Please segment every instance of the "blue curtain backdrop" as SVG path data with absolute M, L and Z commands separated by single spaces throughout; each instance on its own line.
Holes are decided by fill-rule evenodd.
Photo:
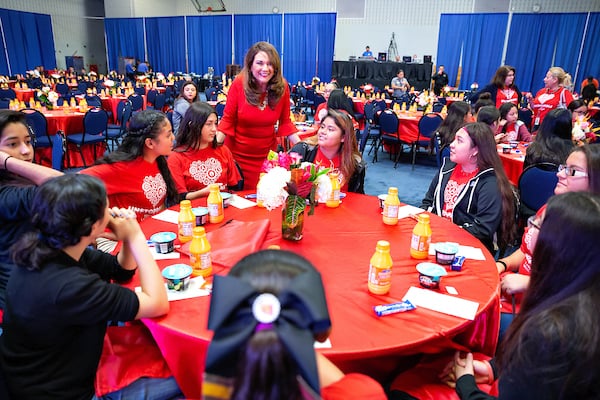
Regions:
M 119 56 L 126 57 L 134 57 L 141 60 L 145 59 L 143 18 L 107 18 L 105 21 L 105 31 L 108 54 L 108 70 L 118 70 L 118 60 Z
M 234 63 L 243 66 L 244 62 L 244 57 L 249 47 L 259 41 L 265 41 L 272 44 L 281 56 L 282 16 L 279 14 L 261 14 L 257 15 L 234 15 Z
M 232 18 L 229 14 L 225 16 L 202 16 L 186 17 L 187 31 L 188 55 L 189 72 L 195 72 L 199 74 L 204 74 L 210 66 L 214 68 L 215 76 L 219 76 L 226 71 L 226 65 L 231 63 L 232 53 Z M 218 33 L 218 40 L 215 39 L 215 33 Z
M 161 71 L 165 73 L 174 72 L 186 72 L 186 58 L 184 17 L 167 17 L 145 18 L 146 32 L 146 43 L 148 55 L 148 61 L 152 66 L 154 71 Z
M 587 14 L 577 13 L 569 14 L 514 14 L 512 18 L 506 58 L 506 63 L 515 67 L 517 71 L 516 82 L 521 90 L 536 92 L 544 86 L 543 79 L 550 67 L 558 65 L 574 76 L 577 69 L 577 62 Z M 597 53 L 600 49 L 597 40 L 590 40 L 590 50 Z
M 0 56 L 5 61 L 0 61 L 0 73 L 5 74 L 10 74 L 23 73 L 27 70 L 30 70 L 39 65 L 43 65 L 48 69 L 52 69 L 56 68 L 56 62 L 51 17 L 48 15 L 17 11 L 4 9 L 0 9 L 0 16 L 2 23 L 8 56 L 7 61 L 4 52 Z
M 456 86 L 459 65 L 462 66 L 459 89 L 469 89 L 472 83 L 476 82 L 481 86 L 488 84 L 501 62 L 504 40 L 508 18 L 508 14 L 498 14 L 442 14 L 440 20 L 440 28 L 438 42 L 438 54 L 437 59 L 438 65 L 444 65 L 449 78 L 449 86 Z M 496 38 L 494 41 L 489 38 Z
M 455 86 L 460 64 L 462 49 L 462 45 L 463 39 L 466 34 L 467 25 L 469 14 L 441 14 L 440 19 L 437 56 L 437 66 L 444 65 L 445 70 L 448 75 L 450 86 Z
M 321 13 L 319 14 L 284 14 L 284 39 L 283 70 L 286 78 L 291 84 L 301 81 L 310 81 L 314 76 L 318 76 L 324 81 L 329 81 L 331 77 L 335 37 L 336 13 Z
M 470 14 L 468 22 L 466 26 L 466 34 L 463 40 L 462 72 L 459 89 L 469 89 L 472 83 L 477 82 L 481 87 L 490 82 L 496 70 L 501 63 L 504 39 L 506 33 L 508 18 L 508 14 Z M 490 38 L 496 38 L 491 41 Z
M 600 41 L 597 39 L 600 38 L 600 13 L 591 13 L 588 23 L 588 29 L 586 33 L 580 65 L 576 85 L 576 90 L 580 90 L 582 81 L 584 81 L 586 77 L 591 75 L 595 77 L 600 77 Z

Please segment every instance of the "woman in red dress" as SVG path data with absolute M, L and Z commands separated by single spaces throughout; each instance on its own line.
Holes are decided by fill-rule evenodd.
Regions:
M 250 189 L 255 188 L 258 181 L 260 170 L 263 162 L 266 158 L 269 150 L 277 150 L 277 136 L 287 136 L 292 145 L 299 141 L 296 128 L 290 118 L 290 91 L 287 83 L 282 76 L 280 58 L 275 48 L 267 42 L 258 42 L 251 47 L 246 54 L 243 69 L 233 82 L 229 90 L 223 117 L 218 126 L 219 132 L 217 141 L 221 144 L 225 142 L 242 169 L 245 182 L 244 189 Z

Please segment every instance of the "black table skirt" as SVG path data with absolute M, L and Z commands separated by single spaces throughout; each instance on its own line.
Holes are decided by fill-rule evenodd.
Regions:
M 365 60 L 363 61 L 334 61 L 332 69 L 332 78 L 336 79 L 342 86 L 350 85 L 354 88 L 369 83 L 378 87 L 382 88 L 386 85 L 391 85 L 391 81 L 400 69 L 404 70 L 405 76 L 411 85 L 417 90 L 422 90 L 430 87 L 432 71 L 432 63 L 425 63 L 421 64 L 413 63 L 383 62 Z

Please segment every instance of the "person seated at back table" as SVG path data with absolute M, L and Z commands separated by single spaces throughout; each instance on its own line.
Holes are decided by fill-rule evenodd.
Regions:
M 230 150 L 226 145 L 218 146 L 216 137 L 218 116 L 214 108 L 206 103 L 196 102 L 191 104 L 184 116 L 180 129 L 176 137 L 177 146 L 168 158 L 167 162 L 180 196 L 189 200 L 209 196 L 209 185 L 217 182 L 222 190 L 237 187 L 242 178 L 236 166 Z
M 131 321 L 135 319 L 158 317 L 170 311 L 166 289 L 159 269 L 148 248 L 145 236 L 137 222 L 134 211 L 115 207 L 109 208 L 105 187 L 99 179 L 82 174 L 67 174 L 47 181 L 38 188 L 31 205 L 32 231 L 25 234 L 10 249 L 16 265 L 7 285 L 3 334 L 0 338 L 0 364 L 13 399 L 95 399 L 94 381 L 102 350 L 105 333 L 109 321 Z M 169 399 L 182 394 L 173 378 L 161 379 L 144 379 L 124 388 L 118 393 L 109 394 L 107 398 L 142 398 L 145 393 L 154 393 L 156 398 Z M 117 256 L 89 248 L 107 227 L 123 242 L 123 247 Z M 137 269 L 140 276 L 141 292 L 134 291 L 112 282 L 123 282 L 132 278 Z
M 581 130 L 581 125 L 588 124 L 588 131 L 579 130 L 580 137 L 576 135 L 576 129 L 573 129 L 573 141 L 579 145 L 586 143 L 591 143 L 596 141 L 596 132 L 593 130 L 596 129 L 595 124 L 590 119 L 588 115 L 588 108 L 586 103 L 582 98 L 571 101 L 567 108 L 570 112 L 571 110 L 573 127 L 575 127 L 577 123 Z
M 472 122 L 471 106 L 467 103 L 463 101 L 452 102 L 447 109 L 447 114 L 442 123 L 438 129 L 436 134 L 439 138 L 440 142 L 440 151 L 449 145 L 454 140 L 455 134 L 459 129 L 467 123 Z M 436 140 L 433 137 L 432 140 Z
M 341 190 L 364 194 L 364 184 L 366 169 L 366 165 L 359 152 L 353 125 L 352 118 L 344 112 L 331 109 L 322 121 L 317 134 L 318 144 L 313 146 L 305 142 L 299 142 L 289 151 L 297 153 L 302 157 L 302 161 L 319 164 L 325 167 L 335 168 L 340 171 L 340 182 Z
M 322 103 L 316 108 L 314 115 L 314 121 L 318 123 L 321 119 L 321 116 L 325 116 L 328 105 L 327 104 L 331 94 L 335 90 L 339 88 L 336 82 L 330 82 L 325 85 L 325 89 L 323 93 L 323 97 L 326 101 Z M 325 109 L 325 113 L 320 112 Z
M 395 99 L 402 100 L 406 97 L 407 93 L 410 89 L 410 85 L 408 81 L 404 76 L 404 72 L 401 68 L 391 82 L 391 87 L 393 90 L 393 96 Z M 407 97 L 404 101 L 408 101 Z
M 288 251 L 276 250 L 264 250 L 246 256 L 235 265 L 226 276 L 215 275 L 207 327 L 215 332 L 207 350 L 205 373 L 202 387 L 204 400 L 288 399 L 293 400 L 322 399 L 326 400 L 361 399 L 385 400 L 386 396 L 379 384 L 365 375 L 354 373 L 346 375 L 326 358 L 314 350 L 314 341 L 325 341 L 331 329 L 331 324 L 320 274 L 307 259 Z
M 354 130 L 359 129 L 359 124 L 354 118 L 354 111 L 352 106 L 352 102 L 350 99 L 342 89 L 334 89 L 330 94 L 326 103 L 326 106 L 321 109 L 318 116 L 316 112 L 314 120 L 317 124 L 322 120 L 327 113 L 329 109 L 340 111 L 345 113 L 352 119 Z
M 532 140 L 532 136 L 524 122 L 520 121 L 518 118 L 518 105 L 508 102 L 502 105 L 499 110 L 500 114 L 500 122 L 496 134 L 503 134 L 500 141 L 505 143 L 512 141 L 529 142 Z
M 507 178 L 498 155 L 490 127 L 484 123 L 470 123 L 459 129 L 450 145 L 450 160 L 444 159 L 442 166 L 432 181 L 420 207 L 450 220 L 467 231 L 480 240 L 485 247 L 494 255 L 494 236 L 498 233 L 498 246 L 501 248 L 511 243 L 515 233 L 515 213 L 514 196 L 511 185 Z
M 371 50 L 370 51 L 370 46 L 366 46 L 365 50 L 362 54 L 362 57 L 366 57 L 373 58 L 373 54 Z
M 500 121 L 500 113 L 496 107 L 492 105 L 481 107 L 478 111 L 476 118 L 477 122 L 482 122 L 489 126 L 494 134 L 495 143 L 499 143 L 504 136 L 504 134 L 500 133 L 496 133 L 498 129 Z
M 536 136 L 527 149 L 524 161 L 524 168 L 537 163 L 551 163 L 559 165 L 564 163 L 573 146 L 572 135 L 572 117 L 570 112 L 566 109 L 559 108 L 551 110 L 545 117 L 536 133 Z
M 197 101 L 198 101 L 198 97 L 197 88 L 194 82 L 188 81 L 183 84 L 180 89 L 180 93 L 174 102 L 173 109 L 173 130 L 174 134 L 177 134 L 182 120 L 184 116 L 190 105 Z

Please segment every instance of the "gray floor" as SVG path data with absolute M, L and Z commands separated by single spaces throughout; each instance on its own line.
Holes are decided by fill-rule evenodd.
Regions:
M 412 159 L 409 149 L 405 147 L 404 151 L 396 168 L 394 168 L 394 159 L 390 160 L 389 154 L 380 150 L 378 156 L 378 161 L 373 164 L 373 153 L 368 154 L 371 147 L 367 146 L 364 152 L 363 156 L 367 164 L 367 168 L 365 180 L 365 193 L 371 195 L 375 195 L 387 193 L 388 187 L 393 186 L 398 188 L 400 201 L 407 204 L 419 206 L 438 168 L 434 157 L 427 155 L 423 150 L 417 154 L 415 166 L 413 171 L 411 164 Z

